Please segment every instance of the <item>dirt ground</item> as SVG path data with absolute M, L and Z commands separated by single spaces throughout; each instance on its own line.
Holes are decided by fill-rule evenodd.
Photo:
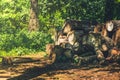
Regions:
M 116 63 L 112 63 L 108 65 L 100 66 L 102 65 L 95 65 L 91 64 L 87 65 L 76 66 L 69 62 L 60 63 L 56 63 L 51 65 L 51 64 L 49 60 L 42 59 L 39 61 L 35 62 L 23 63 L 15 64 L 11 66 L 4 66 L 0 65 L 0 80 L 108 80 L 106 79 L 111 80 L 120 80 L 120 65 Z

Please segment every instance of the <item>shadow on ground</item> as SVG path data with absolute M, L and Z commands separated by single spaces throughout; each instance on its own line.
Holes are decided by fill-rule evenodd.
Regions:
M 43 67 L 35 66 L 34 66 L 25 70 L 23 73 L 23 74 L 20 75 L 12 78 L 7 79 L 10 80 L 29 80 L 37 77 L 42 75 L 43 74 L 47 74 L 47 76 L 50 76 L 48 77 L 58 74 L 68 74 L 69 75 L 74 74 L 75 71 L 72 72 L 74 73 L 70 72 L 69 71 L 69 70 L 76 69 L 86 70 L 90 70 L 96 68 L 101 68 L 94 71 L 93 72 L 95 73 L 101 71 L 105 72 L 103 71 L 109 71 L 109 73 L 119 72 L 120 70 L 119 66 L 120 68 L 120 66 L 115 64 L 108 66 L 110 65 L 105 66 L 91 65 L 87 66 L 89 65 L 77 66 L 72 65 L 74 64 L 68 63 L 55 63 L 57 64 L 47 65 Z M 37 80 L 46 80 L 44 78 L 40 78 Z M 61 72 L 56 72 L 59 70 L 64 70 Z M 66 70 L 68 71 L 63 71 Z

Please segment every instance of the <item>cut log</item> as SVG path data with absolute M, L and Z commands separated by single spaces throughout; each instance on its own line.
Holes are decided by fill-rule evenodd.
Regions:
M 57 32 L 56 30 L 56 34 L 55 37 L 54 35 L 55 39 L 54 41 L 55 45 L 60 45 L 62 43 L 66 43 L 67 41 L 67 34 L 62 32 L 62 31 Z
M 63 33 L 67 33 L 73 30 L 82 30 L 87 33 L 88 32 L 93 31 L 94 26 L 92 25 L 96 25 L 91 21 L 83 20 L 84 21 L 71 20 L 66 20 L 63 25 L 63 30 L 62 28 Z
M 120 29 L 120 20 L 112 20 L 113 25 L 118 28 Z
M 108 60 L 112 60 L 117 61 L 115 60 L 120 60 L 120 50 L 116 48 L 112 48 L 114 49 L 111 49 L 107 58 L 105 59 Z
M 102 29 L 105 28 L 105 24 L 104 23 L 100 23 L 96 25 L 95 25 L 94 29 L 94 33 L 99 33 L 103 34 L 103 33 Z
M 80 37 L 85 33 L 79 30 L 75 31 L 74 29 L 73 31 L 70 31 L 67 35 L 68 41 L 72 46 L 75 42 L 79 42 Z
M 54 44 L 46 44 L 46 52 L 48 57 L 50 57 L 51 53 L 52 54 L 54 46 Z
M 73 55 L 72 50 L 68 49 L 66 49 L 64 53 L 65 56 L 70 59 L 71 58 L 72 60 Z
M 119 44 L 118 40 L 120 39 L 120 20 L 110 20 L 112 21 L 107 21 L 105 24 L 105 26 L 102 30 L 102 35 L 105 36 L 106 36 L 112 39 L 114 43 L 115 46 L 119 47 L 119 45 L 117 44 Z
M 13 65 L 13 58 L 11 57 L 2 57 L 2 65 Z
M 31 62 L 40 61 L 41 58 L 37 57 L 13 57 L 13 61 L 12 59 L 13 63 L 24 63 Z
M 0 57 L 1 58 L 2 58 L 2 63 L 3 67 L 5 65 L 10 65 L 22 63 L 34 62 L 39 61 L 43 58 L 36 57 Z

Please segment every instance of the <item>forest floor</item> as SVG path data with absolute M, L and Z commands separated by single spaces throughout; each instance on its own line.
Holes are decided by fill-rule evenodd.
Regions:
M 49 60 L 42 59 L 39 61 L 35 62 L 23 63 L 15 64 L 11 66 L 4 66 L 0 65 L 0 80 L 108 80 L 106 79 L 111 80 L 120 80 L 120 65 L 116 64 L 118 63 L 113 63 L 105 66 L 104 64 L 104 66 L 92 64 L 88 65 L 76 66 L 69 62 L 51 64 Z M 31 56 L 38 56 L 36 57 L 40 56 L 38 54 L 36 55 L 28 55 Z

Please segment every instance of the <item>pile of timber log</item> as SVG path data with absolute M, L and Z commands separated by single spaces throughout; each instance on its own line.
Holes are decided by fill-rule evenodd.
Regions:
M 92 21 L 84 20 L 80 21 L 74 20 L 65 20 L 65 21 L 62 27 L 62 30 L 58 31 L 56 31 L 55 39 L 54 42 L 55 40 L 55 45 L 59 45 L 61 43 L 67 42 L 67 38 L 70 37 L 71 32 L 75 31 L 74 32 L 74 33 L 78 40 L 78 37 L 82 36 L 84 34 L 88 33 L 93 32 L 94 28 L 94 26 L 98 23 L 96 21 Z
M 93 32 L 94 28 L 94 26 L 98 23 L 93 23 L 92 21 L 88 21 L 82 20 L 84 21 L 70 20 L 66 20 L 63 25 L 62 30 L 58 31 L 56 31 L 56 33 L 54 43 L 55 43 L 53 47 L 53 44 L 47 44 L 46 47 L 46 52 L 48 55 L 49 56 L 54 53 L 54 54 L 57 53 L 57 56 L 63 55 L 69 57 L 67 58 L 71 58 L 73 54 L 74 52 L 74 54 L 78 54 L 81 47 L 80 46 L 79 41 L 81 40 L 79 40 L 81 36 L 87 33 Z M 85 52 L 83 51 L 85 50 L 81 51 L 81 52 Z
M 54 58 L 54 62 L 55 60 L 55 59 L 58 55 L 58 57 L 62 55 L 65 56 L 69 57 L 67 58 L 72 58 L 73 56 L 73 54 L 77 54 L 78 55 L 81 51 L 81 53 L 86 51 L 86 50 L 83 45 L 82 47 L 80 44 L 80 40 L 83 35 L 91 33 L 97 33 L 94 30 L 96 29 L 94 28 L 97 24 L 97 22 L 93 23 L 92 21 L 84 21 L 70 20 L 66 20 L 64 23 L 63 28 L 62 26 L 62 30 L 58 31 L 56 31 L 55 39 L 54 42 L 55 40 L 54 46 L 50 44 L 48 45 L 50 46 L 45 48 L 47 49 L 46 52 L 50 57 L 52 53 L 53 54 L 57 54 L 56 55 Z M 101 31 L 102 28 L 100 27 L 104 25 L 104 24 L 99 26 L 99 30 L 97 31 Z M 93 48 L 88 46 L 87 48 L 91 48 L 89 49 L 94 50 Z M 104 41 L 108 41 L 106 42 L 110 44 L 110 43 L 113 44 L 107 40 Z M 93 55 L 94 53 L 90 53 L 91 56 L 91 54 Z M 49 47 L 51 46 L 51 51 Z
M 109 20 L 111 21 L 107 21 L 104 23 L 100 23 L 96 25 L 94 29 L 94 33 L 101 33 L 102 36 L 108 37 L 112 39 L 114 43 L 114 46 L 120 49 L 120 20 Z

